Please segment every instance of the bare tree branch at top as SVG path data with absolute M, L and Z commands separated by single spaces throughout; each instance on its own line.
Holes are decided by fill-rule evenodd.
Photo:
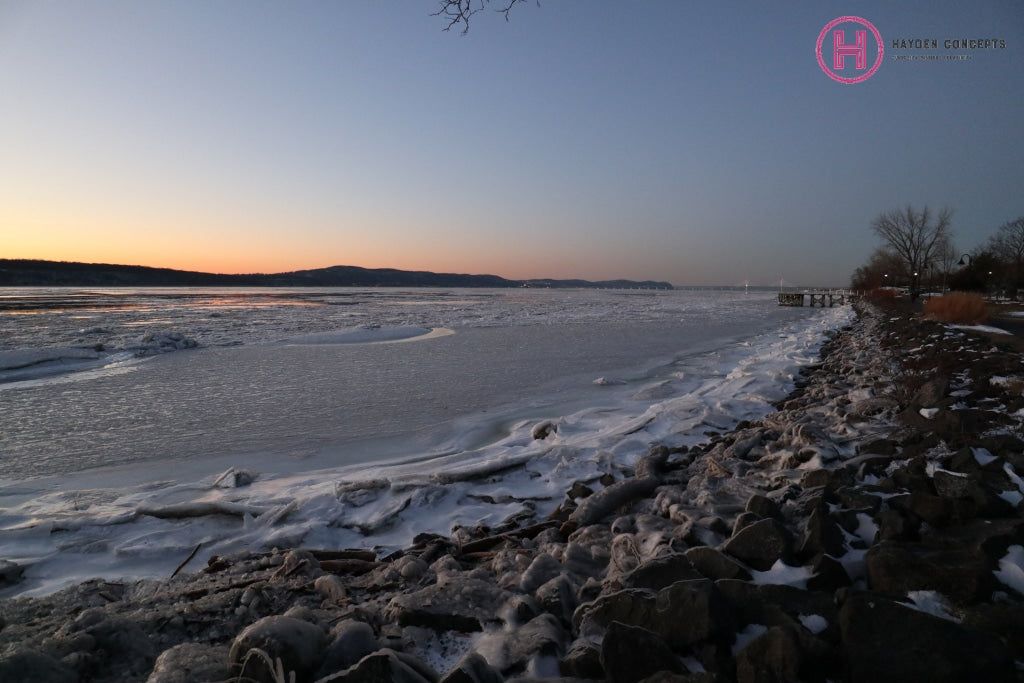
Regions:
M 449 23 L 444 30 L 448 31 L 461 24 L 463 26 L 462 33 L 468 33 L 470 18 L 490 4 L 491 0 L 440 0 L 440 8 L 431 16 L 441 16 L 447 19 Z M 505 16 L 506 22 L 509 18 L 509 14 L 513 6 L 526 0 L 502 0 L 504 6 L 496 10 Z
M 910 276 L 910 296 L 913 301 L 919 296 L 921 277 L 926 266 L 935 265 L 932 260 L 938 257 L 951 238 L 951 224 L 952 210 L 943 208 L 933 222 L 928 206 L 918 213 L 909 204 L 904 210 L 895 209 L 879 215 L 871 224 L 872 229 L 899 258 Z

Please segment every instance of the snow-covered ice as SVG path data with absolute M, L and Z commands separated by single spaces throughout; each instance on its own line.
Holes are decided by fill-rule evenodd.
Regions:
M 1019 593 L 1024 594 L 1024 546 L 1018 545 L 1013 545 L 1008 548 L 1007 553 L 999 562 L 999 568 L 994 573 L 996 578 L 1005 585 L 1013 589 Z
M 800 366 L 814 361 L 825 332 L 850 320 L 850 308 L 794 309 L 777 306 L 772 292 L 537 290 L 320 290 L 292 298 L 282 292 L 246 307 L 244 291 L 227 298 L 190 294 L 174 306 L 158 298 L 148 314 L 132 308 L 42 314 L 48 327 L 4 337 L 24 344 L 8 351 L 29 353 L 50 339 L 68 349 L 83 333 L 103 337 L 104 354 L 130 353 L 131 342 L 146 333 L 142 320 L 154 317 L 154 329 L 177 329 L 199 347 L 114 364 L 1 384 L 0 557 L 26 565 L 25 581 L 4 594 L 44 594 L 89 577 L 126 578 L 169 575 L 198 545 L 201 549 L 186 570 L 197 570 L 210 556 L 279 546 L 400 548 L 422 531 L 450 534 L 455 526 L 490 526 L 549 513 L 575 480 L 598 489 L 601 474 L 631 468 L 652 444 L 692 445 L 743 420 L 762 418 L 787 393 Z M 791 568 L 796 584 L 807 578 L 804 568 Z M 0 313 L 0 331 L 16 327 Z M 12 316 L 31 326 L 34 316 Z

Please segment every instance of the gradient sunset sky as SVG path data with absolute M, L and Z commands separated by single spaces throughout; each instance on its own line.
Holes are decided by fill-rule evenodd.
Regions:
M 953 208 L 956 246 L 967 252 L 1007 221 L 1024 215 L 1024 14 L 1019 0 L 966 3 L 944 1 L 692 2 L 677 0 L 547 0 L 519 4 L 507 22 L 492 8 L 475 16 L 468 35 L 445 31 L 434 0 L 244 1 L 0 0 L 0 257 L 135 264 L 219 272 L 273 272 L 338 265 L 495 274 L 509 278 L 556 277 L 658 279 L 678 284 L 843 285 L 878 243 L 868 225 L 881 212 L 907 205 Z M 816 38 L 829 21 L 844 15 L 861 16 L 880 30 L 886 58 L 872 78 L 850 86 L 830 79 L 816 62 Z M 944 40 L 995 39 L 1006 47 L 946 49 Z M 938 48 L 893 49 L 893 39 L 936 39 Z

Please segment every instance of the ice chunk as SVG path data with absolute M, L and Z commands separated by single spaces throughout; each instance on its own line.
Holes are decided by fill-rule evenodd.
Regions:
M 997 459 L 997 457 L 989 452 L 986 448 L 980 447 L 972 447 L 972 452 L 977 463 L 983 467 L 988 464 Z
M 945 619 L 956 622 L 961 621 L 953 613 L 948 601 L 938 592 L 931 590 L 920 590 L 907 592 L 907 596 L 911 601 L 911 606 L 915 609 L 922 612 Z
M 828 623 L 826 619 L 820 615 L 814 614 L 808 615 L 798 614 L 798 618 L 802 625 L 814 634 L 818 634 L 822 632 L 828 627 Z
M 812 568 L 806 566 L 795 567 L 786 564 L 780 558 L 768 571 L 762 571 L 751 570 L 754 584 L 768 584 L 787 585 L 805 589 L 807 580 L 813 576 Z
M 1005 585 L 1015 590 L 1019 593 L 1024 594 L 1024 546 L 1018 545 L 1012 545 L 1007 549 L 1007 553 L 999 562 L 999 569 L 993 572 L 996 578 Z

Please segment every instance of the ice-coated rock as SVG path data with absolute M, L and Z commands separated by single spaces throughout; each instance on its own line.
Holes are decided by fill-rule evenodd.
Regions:
M 259 620 L 245 629 L 235 638 L 230 650 L 230 661 L 234 670 L 242 677 L 247 677 L 260 681 L 272 681 L 274 660 L 280 659 L 285 672 L 294 671 L 299 678 L 307 677 L 317 670 L 324 655 L 326 640 L 324 632 L 318 627 L 308 622 L 285 616 L 270 616 Z
M 197 681 L 215 681 L 226 680 L 231 676 L 228 664 L 228 651 L 227 647 L 198 643 L 183 643 L 164 651 L 158 658 L 146 683 L 193 683 Z
M 325 652 L 323 662 L 317 674 L 317 678 L 322 678 L 347 669 L 374 652 L 380 647 L 372 628 L 368 624 L 350 619 L 346 619 L 338 624 L 332 631 L 332 638 Z
M 642 563 L 623 577 L 623 583 L 626 587 L 635 588 L 648 588 L 654 590 L 659 590 L 681 580 L 688 580 L 704 578 L 702 574 L 696 570 L 684 554 L 674 553 L 654 558 Z
M 331 682 L 367 683 L 372 682 L 409 683 L 431 683 L 438 680 L 437 674 L 424 664 L 409 655 L 385 648 L 367 656 L 344 672 L 331 677 Z
M 317 577 L 314 583 L 314 589 L 326 599 L 336 603 L 344 599 L 346 595 L 346 591 L 345 582 L 339 577 L 335 575 L 328 574 Z
M 522 592 L 532 593 L 545 583 L 559 575 L 563 570 L 562 564 L 549 554 L 539 554 L 521 576 L 519 588 Z
M 419 625 L 441 630 L 455 630 L 478 631 L 483 629 L 483 625 L 498 620 L 498 610 L 512 594 L 488 581 L 455 575 L 447 578 L 444 583 L 428 587 L 413 593 L 396 595 L 390 602 L 385 611 L 385 615 L 402 625 Z
M 482 655 L 474 651 L 470 651 L 459 660 L 454 667 L 441 678 L 440 683 L 501 683 L 504 679 L 497 670 L 492 667 Z

